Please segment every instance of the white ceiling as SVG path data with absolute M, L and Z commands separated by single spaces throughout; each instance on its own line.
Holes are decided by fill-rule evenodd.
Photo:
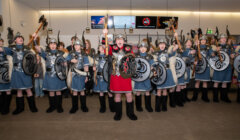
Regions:
M 175 11 L 179 10 L 184 11 L 198 11 L 199 9 L 199 1 L 201 6 L 200 7 L 201 11 L 210 11 L 231 12 L 240 12 L 240 7 L 239 9 L 240 1 L 240 0 L 137 0 L 132 0 L 132 9 L 139 10 L 167 10 L 167 1 L 168 1 L 168 9 L 171 10 Z M 88 0 L 88 8 L 92 10 L 115 10 L 113 9 L 122 10 L 129 10 L 130 8 L 130 0 Z M 50 0 L 51 10 L 56 9 L 54 10 L 69 9 L 86 9 L 87 5 L 87 0 Z M 16 0 L 29 6 L 37 10 L 47 10 L 49 7 L 49 0 Z

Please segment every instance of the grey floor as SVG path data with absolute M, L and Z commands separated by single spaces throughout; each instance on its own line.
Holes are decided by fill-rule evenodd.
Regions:
M 22 114 L 15 116 L 9 114 L 4 116 L 0 115 L 0 140 L 55 140 L 89 140 L 121 140 L 119 139 L 128 140 L 128 139 L 133 140 L 137 139 L 142 140 L 163 139 L 170 140 L 205 140 L 240 140 L 240 104 L 235 103 L 236 95 L 237 94 L 231 93 L 230 97 L 233 103 L 229 104 L 221 102 L 219 103 L 205 103 L 200 100 L 196 102 L 187 103 L 183 108 L 172 108 L 168 107 L 168 112 L 153 113 L 149 113 L 145 111 L 140 113 L 135 111 L 138 117 L 138 121 L 132 121 L 127 118 L 125 111 L 125 104 L 124 104 L 122 120 L 117 122 L 113 120 L 114 113 L 109 112 L 109 110 L 103 114 L 99 114 L 99 102 L 97 96 L 87 97 L 87 102 L 90 112 L 84 113 L 79 110 L 76 114 L 69 114 L 69 110 L 71 107 L 71 98 L 64 98 L 63 101 L 64 113 L 60 114 L 56 112 L 49 114 L 45 113 L 48 106 L 48 101 L 47 97 L 41 98 L 37 98 L 36 101 L 39 112 L 37 113 L 31 113 L 25 100 L 25 110 Z M 15 107 L 15 98 L 13 98 L 11 106 L 11 111 L 13 111 Z M 154 96 L 152 96 L 152 104 L 154 107 L 155 100 Z M 188 96 L 191 97 L 191 92 Z

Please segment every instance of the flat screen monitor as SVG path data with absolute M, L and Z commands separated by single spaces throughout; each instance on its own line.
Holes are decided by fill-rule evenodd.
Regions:
M 153 16 L 136 16 L 136 28 L 143 29 L 155 29 L 156 27 L 157 17 Z
M 169 25 L 169 23 L 170 19 L 174 19 L 175 21 L 174 28 L 177 29 L 178 27 L 178 17 L 158 17 L 157 20 L 157 28 L 160 29 L 164 29 L 168 27 Z
M 125 25 L 128 30 L 130 27 L 135 28 L 135 16 L 114 16 L 113 19 L 114 23 L 114 27 L 117 29 L 124 29 L 125 27 Z
M 91 28 L 94 29 L 103 29 L 104 27 L 104 18 L 106 17 L 102 16 L 91 16 Z M 113 16 L 109 16 L 108 19 L 108 27 L 109 29 L 113 28 Z

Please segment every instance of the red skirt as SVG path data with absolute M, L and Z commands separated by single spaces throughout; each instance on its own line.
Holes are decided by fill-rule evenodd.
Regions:
M 110 85 L 110 91 L 114 93 L 127 93 L 132 91 L 132 89 L 131 78 L 124 79 L 123 77 L 115 75 L 116 76 L 112 75 L 111 74 Z

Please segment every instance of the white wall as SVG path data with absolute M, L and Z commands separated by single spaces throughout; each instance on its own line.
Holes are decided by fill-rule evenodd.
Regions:
M 66 46 L 70 44 L 70 39 L 76 32 L 79 37 L 87 25 L 86 11 L 77 12 L 75 13 L 60 13 L 54 12 L 50 13 L 51 21 L 51 27 L 53 28 L 53 32 L 52 37 L 55 37 L 59 29 L 61 33 L 60 39 L 64 42 Z M 212 29 L 215 33 L 215 27 L 218 26 L 220 32 L 226 32 L 226 25 L 229 25 L 229 29 L 231 33 L 236 35 L 240 34 L 240 30 L 239 26 L 240 20 L 240 14 L 226 14 L 222 13 L 218 14 L 214 13 L 205 13 L 200 15 L 200 26 L 205 34 L 206 28 Z M 184 13 L 179 12 L 171 13 L 157 13 L 151 12 L 146 13 L 140 12 L 142 13 L 134 13 L 131 15 L 148 16 L 179 16 L 179 29 L 177 30 L 179 33 L 182 28 L 185 34 L 191 30 L 189 29 L 194 29 L 199 27 L 199 13 L 188 12 Z M 156 35 L 156 32 L 159 32 L 159 34 L 164 34 L 164 30 L 156 29 L 134 29 L 134 33 L 131 35 L 137 35 L 128 37 L 129 42 L 134 43 L 138 42 L 138 34 L 146 35 L 147 33 Z M 91 40 L 92 46 L 96 48 L 98 43 L 98 37 L 103 31 L 99 29 L 91 29 L 90 33 L 85 35 L 86 38 Z M 89 25 L 90 27 L 90 19 L 91 15 L 107 15 L 103 12 L 89 12 Z M 107 13 L 110 15 L 130 15 L 130 13 L 124 12 L 120 12 L 116 13 Z M 124 29 L 116 29 L 116 33 L 124 33 Z M 40 42 L 45 45 L 45 39 Z M 114 33 L 113 29 L 110 29 L 110 33 Z M 152 36 L 154 41 L 157 36 Z M 46 17 L 48 17 L 48 13 L 46 13 Z M 126 34 L 129 34 L 128 29 Z M 141 36 L 142 39 L 145 36 Z
M 29 34 L 32 34 L 37 29 L 38 25 L 39 12 L 21 3 L 20 3 L 16 0 L 1 0 L 1 10 L 0 8 L 3 18 L 3 26 L 0 30 L 2 34 L 2 37 L 6 43 L 3 44 L 8 45 L 7 34 L 7 28 L 11 26 L 14 31 L 14 35 L 15 34 L 18 32 L 19 32 L 23 35 L 24 35 L 25 40 L 25 44 L 27 44 L 29 39 Z M 10 11 L 11 12 L 11 25 L 10 23 Z M 11 8 L 9 13 L 9 3 Z M 22 23 L 23 25 L 20 24 Z

